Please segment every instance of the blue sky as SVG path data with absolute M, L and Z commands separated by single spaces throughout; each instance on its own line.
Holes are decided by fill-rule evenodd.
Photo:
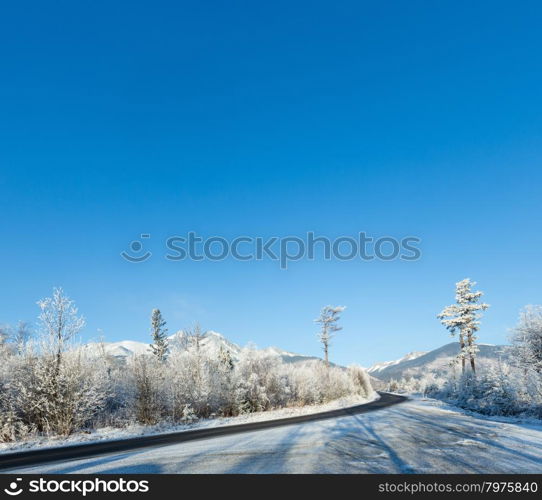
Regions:
M 196 321 L 242 345 L 249 341 L 309 354 L 320 354 L 312 321 L 323 304 L 344 304 L 343 327 L 331 350 L 332 361 L 366 364 L 444 345 L 450 338 L 434 316 L 453 299 L 455 282 L 467 276 L 477 280 L 492 307 L 485 314 L 479 340 L 490 343 L 504 343 L 522 305 L 542 302 L 541 235 L 542 43 L 540 2 L 280 2 L 57 2 L 19 2 L 4 6 L 0 27 L 1 64 L 0 163 L 1 262 L 0 324 L 36 319 L 38 299 L 49 295 L 53 286 L 63 286 L 88 320 L 84 338 L 96 338 L 100 328 L 108 340 L 147 340 L 150 309 L 160 307 L 172 332 Z M 171 262 L 159 257 L 165 237 L 190 231 L 206 236 L 304 236 L 309 230 L 332 238 L 364 231 L 373 236 L 420 236 L 422 257 L 418 262 L 325 262 L 321 260 L 295 262 L 285 272 L 274 262 Z M 141 264 L 126 263 L 118 254 L 143 232 L 152 234 L 146 245 L 156 256 Z

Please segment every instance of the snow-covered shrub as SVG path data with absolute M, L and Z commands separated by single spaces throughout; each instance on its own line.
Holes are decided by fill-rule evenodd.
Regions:
M 105 401 L 102 410 L 95 415 L 94 424 L 97 427 L 113 426 L 114 427 L 124 427 L 130 424 L 134 421 L 134 404 L 136 397 L 136 389 L 132 371 L 129 369 L 127 361 L 120 360 L 107 356 L 100 358 L 104 368 L 103 373 L 105 383 L 108 388 Z
M 132 382 L 134 386 L 133 397 L 134 395 L 133 408 L 135 417 L 138 422 L 144 424 L 154 424 L 160 421 L 164 413 L 164 392 L 163 394 L 164 369 L 163 364 L 154 357 L 142 355 L 137 356 L 130 360 L 128 367 L 132 376 Z
M 59 363 L 58 358 L 46 354 L 33 357 L 25 357 L 14 378 L 12 396 L 15 410 L 25 424 L 42 432 L 67 435 L 88 425 L 96 414 L 103 408 L 107 397 L 107 388 L 103 373 L 95 362 L 83 358 L 80 353 L 72 352 L 64 355 Z
M 416 394 L 429 395 L 435 392 L 445 383 L 445 379 L 437 376 L 430 372 L 423 374 L 406 372 L 404 376 L 399 379 L 391 379 L 385 387 L 385 391 L 409 394 Z
M 289 375 L 291 391 L 291 403 L 304 405 L 324 403 L 336 399 L 350 395 L 370 396 L 373 392 L 368 375 L 361 367 L 355 366 L 351 367 L 347 370 L 334 366 L 328 366 L 319 361 L 311 361 L 298 366 L 292 367 Z
M 262 411 L 284 405 L 285 401 L 284 392 L 288 384 L 288 376 L 281 376 L 278 358 L 267 356 L 263 353 L 251 348 L 243 349 L 236 370 L 236 381 L 235 398 L 237 409 L 239 413 Z
M 25 424 L 16 413 L 13 409 L 5 410 L 0 410 L 0 442 L 11 442 L 24 439 L 33 433 L 33 428 Z
M 192 408 L 189 404 L 186 404 L 182 409 L 179 421 L 183 423 L 191 423 L 197 420 L 198 418 L 196 414 Z
M 465 409 L 488 415 L 500 415 L 509 416 L 524 413 L 526 409 L 517 389 L 518 380 L 513 377 L 508 366 L 499 366 L 476 376 L 470 373 L 465 374 L 456 379 L 450 379 L 442 388 L 432 391 L 431 395 Z
M 320 383 L 320 377 L 314 376 L 316 365 L 321 363 L 311 361 L 298 366 L 289 366 L 289 375 L 291 382 L 291 399 L 300 405 L 309 405 L 322 403 L 324 399 L 323 389 Z
M 208 417 L 216 408 L 217 404 L 213 392 L 214 364 L 205 353 L 198 349 L 193 350 L 176 352 L 171 354 L 163 370 L 167 371 L 165 393 L 168 404 L 168 411 L 173 420 L 179 420 L 183 418 L 183 412 L 186 405 L 190 405 L 196 417 Z
M 237 413 L 240 414 L 264 411 L 271 408 L 270 401 L 266 393 L 265 387 L 262 385 L 261 381 L 256 373 L 250 373 L 247 378 L 242 378 L 240 379 L 235 392 L 235 400 Z
M 357 365 L 353 365 L 348 368 L 349 377 L 350 376 L 354 383 L 358 388 L 358 394 L 363 397 L 368 397 L 372 395 L 374 391 L 371 384 L 369 376 L 364 369 Z
M 9 442 L 23 439 L 32 432 L 32 428 L 26 425 L 22 420 L 14 407 L 13 394 L 13 386 L 6 370 L 0 370 L 0 442 Z M 5 367 L 9 360 L 5 358 L 2 361 Z M 9 363 L 9 366 L 13 367 L 13 363 Z

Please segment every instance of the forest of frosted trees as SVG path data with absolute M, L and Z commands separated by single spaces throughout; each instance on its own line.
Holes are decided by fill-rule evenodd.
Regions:
M 4 329 L 0 338 L 0 442 L 16 441 L 36 435 L 69 435 L 75 432 L 108 426 L 123 427 L 135 423 L 150 425 L 160 423 L 188 423 L 200 418 L 231 416 L 280 408 L 324 403 L 347 396 L 369 397 L 374 393 L 364 369 L 354 366 L 344 370 L 317 360 L 300 363 L 284 363 L 280 358 L 252 348 L 241 349 L 235 360 L 227 349 L 211 351 L 200 347 L 205 334 L 198 326 L 180 333 L 176 343 L 169 345 L 165 323 L 159 310 L 152 310 L 151 321 L 152 343 L 148 354 L 119 359 L 107 355 L 103 347 L 90 351 L 74 342 L 85 323 L 71 300 L 60 289 L 56 289 L 52 297 L 38 302 L 40 313 L 36 332 L 31 335 L 28 326 L 23 323 L 12 329 Z

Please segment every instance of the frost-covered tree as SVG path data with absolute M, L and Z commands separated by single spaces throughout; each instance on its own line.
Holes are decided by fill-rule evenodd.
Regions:
M 511 339 L 514 347 L 515 359 L 517 365 L 526 371 L 533 370 L 538 374 L 542 374 L 542 306 L 531 306 L 526 307 L 521 311 L 519 321 L 516 327 L 513 329 Z
M 8 326 L 6 326 L 2 325 L 1 327 L 0 325 L 0 356 L 7 355 L 9 351 L 8 340 L 9 342 L 10 334 L 10 330 Z
M 8 352 L 12 354 L 16 353 L 21 354 L 24 347 L 29 340 L 31 335 L 30 327 L 28 323 L 20 320 L 15 327 L 8 325 L 0 325 L 0 351 Z
M 4 344 L 7 343 L 7 342 L 10 337 L 10 329 L 9 325 L 0 325 L 0 344 Z
M 206 336 L 206 332 L 202 330 L 201 326 L 197 321 L 192 328 L 188 328 L 185 330 L 186 342 L 188 349 L 192 348 L 197 352 L 199 352 L 204 338 Z
M 18 356 L 11 356 L 8 375 L 4 379 L 2 411 L 7 411 L 8 418 L 4 422 L 3 439 L 14 439 L 28 432 L 40 432 L 67 435 L 90 424 L 103 407 L 107 398 L 108 391 L 107 386 L 106 367 L 92 358 L 85 357 L 83 351 L 71 343 L 84 324 L 83 318 L 79 315 L 73 301 L 66 296 L 61 289 L 54 289 L 52 297 L 37 302 L 40 308 L 38 338 L 33 342 L 28 342 L 27 326 L 19 324 L 12 337 Z
M 457 332 L 459 337 L 460 351 L 457 358 L 461 360 L 463 374 L 465 371 L 465 360 L 469 358 L 471 369 L 474 374 L 476 370 L 475 363 L 475 358 L 478 351 L 476 343 L 477 338 L 476 333 L 479 329 L 481 315 L 480 311 L 486 310 L 490 305 L 479 301 L 484 292 L 472 290 L 476 283 L 467 278 L 457 283 L 456 284 L 456 303 L 446 307 L 441 313 L 437 315 L 441 322 L 454 337 Z
M 215 382 L 217 386 L 218 393 L 218 403 L 222 409 L 221 413 L 228 416 L 235 414 L 235 393 L 236 385 L 235 368 L 236 368 L 234 359 L 230 351 L 222 346 L 219 347 L 218 358 L 216 365 L 215 376 L 216 374 Z
M 344 306 L 327 306 L 323 307 L 318 318 L 313 321 L 320 325 L 320 331 L 317 335 L 319 340 L 322 344 L 324 352 L 326 366 L 329 366 L 329 350 L 330 342 L 336 332 L 341 330 L 342 328 L 337 325 L 340 318 L 340 314 L 347 308 Z
M 107 379 L 102 365 L 94 360 L 86 358 L 76 351 L 63 352 L 60 366 L 56 366 L 56 359 L 47 354 L 28 359 L 21 366 L 13 383 L 14 389 L 14 401 L 24 423 L 31 428 L 35 428 L 39 431 L 67 436 L 77 430 L 83 429 L 103 407 L 107 397 Z
M 31 328 L 28 322 L 23 321 L 19 321 L 16 326 L 14 332 L 13 339 L 17 349 L 18 353 L 21 353 L 31 336 Z
M 229 350 L 224 348 L 223 346 L 220 346 L 218 356 L 220 364 L 225 372 L 231 372 L 234 368 L 234 361 L 232 356 Z
M 167 357 L 169 350 L 169 344 L 167 336 L 167 328 L 165 328 L 166 322 L 163 318 L 159 309 L 153 309 L 151 316 L 151 335 L 153 339 L 153 344 L 150 345 L 152 352 L 160 362 L 163 362 Z
M 138 422 L 144 424 L 154 424 L 158 422 L 163 413 L 163 383 L 164 379 L 163 374 L 163 362 L 157 357 L 152 357 L 144 356 L 137 356 L 130 361 L 129 369 L 131 369 L 135 386 L 135 415 Z
M 57 369 L 59 369 L 62 361 L 62 353 L 66 348 L 67 344 L 72 341 L 85 325 L 85 321 L 83 317 L 78 315 L 78 310 L 74 303 L 64 292 L 61 288 L 54 288 L 52 297 L 46 298 L 37 302 L 41 312 L 38 317 L 40 332 L 47 340 L 46 346 L 53 351 L 56 357 L 56 361 Z

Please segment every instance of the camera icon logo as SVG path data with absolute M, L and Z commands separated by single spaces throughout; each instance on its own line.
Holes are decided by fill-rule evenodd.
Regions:
M 22 478 L 17 478 L 16 480 L 11 482 L 9 485 L 9 487 L 4 489 L 5 493 L 11 496 L 16 496 L 23 492 L 23 490 L 18 483 L 22 481 Z
M 152 253 L 149 251 L 143 253 L 143 243 L 139 240 L 135 240 L 130 243 L 129 251 L 124 251 L 120 253 L 121 257 L 130 262 L 134 263 L 138 263 L 143 262 L 152 256 Z M 141 234 L 140 237 L 141 240 L 150 238 L 150 234 Z

